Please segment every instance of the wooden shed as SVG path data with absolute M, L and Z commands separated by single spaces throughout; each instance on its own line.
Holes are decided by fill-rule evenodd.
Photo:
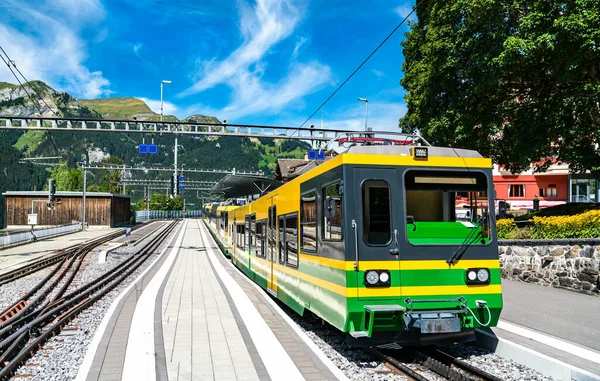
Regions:
M 32 204 L 34 213 L 38 214 L 38 225 L 57 225 L 68 224 L 74 221 L 81 222 L 82 210 L 82 192 L 55 192 L 54 211 L 47 208 L 48 191 L 8 191 L 2 194 L 5 198 L 5 223 L 7 227 L 27 225 L 27 215 L 32 212 Z M 98 192 L 86 192 L 86 223 L 90 226 L 108 226 L 112 227 L 129 222 L 131 216 L 130 197 L 122 195 Z

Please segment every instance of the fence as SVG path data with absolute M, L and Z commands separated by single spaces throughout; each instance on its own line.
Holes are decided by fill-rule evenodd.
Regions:
M 0 248 L 3 248 L 25 242 L 33 241 L 51 236 L 52 236 L 75 232 L 81 230 L 81 223 L 74 223 L 72 224 L 33 230 L 21 231 L 12 233 L 8 232 L 4 235 L 0 236 Z
M 184 211 L 176 210 L 152 210 L 148 211 L 144 210 L 142 211 L 135 211 L 135 221 L 139 222 L 156 219 L 164 219 L 187 218 L 196 218 L 202 216 L 202 210 L 188 210 Z

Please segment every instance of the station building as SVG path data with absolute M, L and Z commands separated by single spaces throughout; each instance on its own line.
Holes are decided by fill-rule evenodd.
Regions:
M 2 194 L 5 199 L 5 228 L 21 226 L 28 226 L 28 214 L 36 213 L 38 217 L 38 226 L 50 226 L 70 224 L 74 221 L 81 222 L 82 218 L 83 205 L 82 192 L 55 192 L 54 209 L 48 209 L 48 191 L 8 191 Z M 131 217 L 130 198 L 123 195 L 99 192 L 86 192 L 86 222 L 87 226 L 114 227 L 122 224 L 129 223 Z

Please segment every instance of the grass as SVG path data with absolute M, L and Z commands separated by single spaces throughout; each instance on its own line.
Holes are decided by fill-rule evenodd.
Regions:
M 0 90 L 1 90 L 8 88 L 12 88 L 10 89 L 17 88 L 17 86 L 10 83 L 4 82 L 0 82 Z
M 21 135 L 17 141 L 14 145 L 14 147 L 22 151 L 27 145 L 27 149 L 25 152 L 26 155 L 28 155 L 32 152 L 44 141 L 45 137 L 44 131 L 34 131 L 31 130 L 22 135 Z
M 158 115 L 153 112 L 142 100 L 135 98 L 103 98 L 105 99 L 83 100 L 77 100 L 80 104 L 98 112 L 106 119 L 128 120 L 132 119 L 134 115 L 146 114 L 149 118 L 155 116 L 159 119 Z

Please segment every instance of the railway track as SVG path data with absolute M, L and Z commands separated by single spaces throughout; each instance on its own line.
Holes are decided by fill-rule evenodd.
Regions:
M 43 281 L 49 282 L 39 295 L 24 305 L 21 300 L 9 308 L 6 320 L 0 322 L 0 380 L 8 379 L 20 365 L 26 362 L 50 337 L 59 333 L 61 329 L 80 313 L 89 307 L 117 286 L 130 275 L 154 253 L 174 229 L 179 221 L 174 221 L 159 231 L 155 237 L 144 245 L 137 253 L 95 279 L 69 293 L 65 294 L 75 275 L 76 271 L 72 271 L 70 277 L 65 277 L 69 269 L 77 270 L 86 254 L 63 258 L 61 265 L 56 267 L 46 278 L 36 286 L 39 290 L 43 285 Z M 62 268 L 62 272 L 50 282 L 50 279 Z M 51 296 L 50 292 L 55 289 L 59 290 Z
M 424 381 L 431 380 L 413 367 L 407 364 L 418 364 L 439 376 L 451 381 L 502 381 L 502 379 L 470 364 L 437 348 L 425 348 L 421 350 L 410 349 L 404 350 L 372 350 L 372 354 L 384 362 L 386 366 L 398 373 L 405 375 L 409 380 Z
M 0 286 L 31 274 L 45 268 L 61 262 L 64 258 L 72 256 L 84 247 L 89 247 L 90 245 L 97 246 L 121 235 L 125 232 L 119 229 L 119 231 L 103 236 L 87 242 L 88 243 L 74 245 L 58 251 L 56 254 L 36 260 L 28 264 L 13 270 L 0 274 Z M 138 225 L 132 229 L 134 229 L 138 229 Z

